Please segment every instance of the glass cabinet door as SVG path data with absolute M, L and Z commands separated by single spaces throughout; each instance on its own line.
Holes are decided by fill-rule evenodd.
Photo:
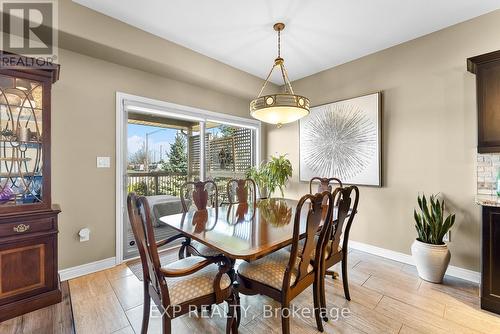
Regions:
M 43 83 L 22 78 L 0 75 L 0 207 L 42 203 L 43 168 L 42 170 L 43 138 L 42 109 Z

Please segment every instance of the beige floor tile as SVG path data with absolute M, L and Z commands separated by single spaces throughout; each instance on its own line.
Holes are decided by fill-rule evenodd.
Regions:
M 479 332 L 465 328 L 451 321 L 435 315 L 386 296 L 385 295 L 377 306 L 375 310 L 393 319 L 404 323 L 425 333 L 453 333 L 457 334 L 462 333 L 479 333 Z
M 374 290 L 365 287 L 357 283 L 351 282 L 349 284 L 349 288 L 351 299 L 352 300 L 371 309 L 375 308 L 376 306 L 383 296 L 382 294 Z M 326 277 L 325 282 L 326 295 L 327 301 L 332 298 L 336 300 L 345 300 L 345 297 L 343 287 L 343 283 L 341 279 L 332 280 L 327 278 Z
M 373 276 L 372 276 L 362 285 L 365 287 L 377 291 L 386 296 L 392 297 L 392 298 L 432 313 L 440 317 L 444 316 L 445 304 L 436 300 L 428 298 L 424 296 L 415 293 L 415 291 L 407 290 L 401 288 L 390 281 Z
M 110 281 L 128 276 L 133 275 L 133 273 L 125 263 L 124 263 L 105 271 L 106 276 L 108 279 Z
M 144 306 L 140 305 L 127 311 L 126 310 L 126 315 L 132 327 L 136 333 L 140 333 L 142 322 L 143 307 Z M 193 334 L 193 331 L 183 322 L 181 318 L 172 319 L 172 332 L 176 334 Z M 154 334 L 158 333 L 162 333 L 162 326 L 161 317 L 157 317 L 151 316 L 149 321 L 148 332 Z
M 140 305 L 144 302 L 143 287 L 143 282 L 139 281 L 135 275 L 128 276 L 110 281 L 110 283 L 124 310 L 128 310 L 132 308 Z
M 399 333 L 400 334 L 427 334 L 424 332 L 422 332 L 410 327 L 406 325 L 403 325 Z
M 135 334 L 135 333 L 131 326 L 128 326 L 112 333 L 113 334 Z
M 75 302 L 82 300 L 90 299 L 107 294 L 111 293 L 113 291 L 104 271 L 97 272 L 70 280 L 69 283 L 72 301 Z
M 464 305 L 459 306 L 455 305 L 453 306 L 447 306 L 445 312 L 445 318 L 463 326 L 466 327 L 477 330 L 481 332 L 489 334 L 492 333 L 500 333 L 500 316 L 495 314 L 476 309 L 470 306 Z
M 73 312 L 74 314 L 76 333 L 108 334 L 121 329 L 130 325 L 118 300 L 112 291 L 109 293 L 104 294 L 88 299 L 79 299 L 73 302 Z

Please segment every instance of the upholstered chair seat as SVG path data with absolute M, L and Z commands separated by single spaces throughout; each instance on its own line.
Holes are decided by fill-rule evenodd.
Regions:
M 172 305 L 179 305 L 188 301 L 214 293 L 214 280 L 219 270 L 217 264 L 212 264 L 190 275 L 178 277 L 166 277 L 170 299 Z M 194 266 L 207 260 L 205 258 L 197 256 L 192 256 L 187 258 L 179 260 L 164 266 L 161 268 L 170 272 L 178 270 L 180 271 Z M 227 274 L 225 274 L 221 277 L 220 284 L 220 289 L 225 290 L 231 286 L 231 280 Z
M 290 253 L 283 249 L 255 261 L 241 263 L 238 268 L 238 275 L 245 277 L 252 280 L 257 281 L 270 286 L 276 289 L 281 289 L 283 285 L 283 281 L 285 273 L 290 257 Z M 297 257 L 296 263 L 296 267 L 291 274 L 290 287 L 295 283 L 297 277 L 298 267 L 300 263 L 300 257 Z M 312 265 L 308 265 L 307 272 L 312 272 L 314 269 Z

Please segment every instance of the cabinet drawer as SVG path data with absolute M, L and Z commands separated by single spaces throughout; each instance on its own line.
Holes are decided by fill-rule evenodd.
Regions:
M 31 233 L 51 231 L 52 230 L 56 230 L 56 222 L 55 218 L 51 217 L 43 218 L 29 220 L 24 220 L 20 219 L 15 222 L 4 223 L 0 223 L 0 238 L 3 237 L 18 235 L 19 236 Z

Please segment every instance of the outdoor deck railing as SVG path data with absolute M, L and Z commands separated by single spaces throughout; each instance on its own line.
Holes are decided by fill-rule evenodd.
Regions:
M 127 189 L 129 193 L 134 192 L 139 195 L 145 196 L 162 195 L 180 196 L 180 187 L 186 182 L 188 178 L 187 174 L 181 173 L 159 172 L 134 172 L 127 172 Z M 226 185 L 229 180 L 236 177 L 232 174 L 221 172 L 214 173 L 212 172 L 209 178 L 215 181 L 219 190 L 219 203 L 222 204 L 227 202 L 226 189 Z
M 159 172 L 129 172 L 127 175 L 128 192 L 134 192 L 140 195 L 148 196 L 166 194 L 176 196 L 180 196 L 180 189 L 181 185 L 187 182 L 187 174 L 181 173 Z

